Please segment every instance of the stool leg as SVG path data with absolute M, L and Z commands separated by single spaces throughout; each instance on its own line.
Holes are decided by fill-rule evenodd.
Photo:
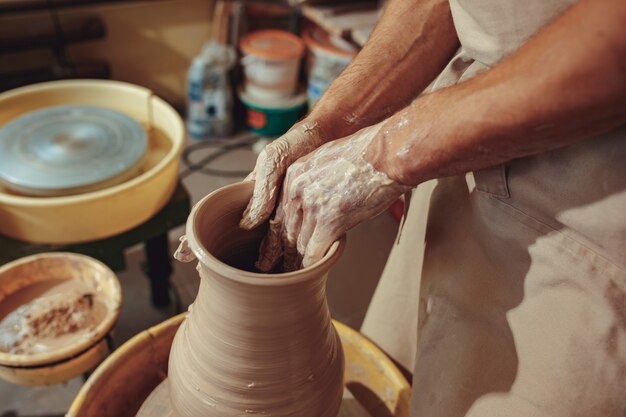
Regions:
M 167 233 L 165 233 L 145 241 L 145 249 L 147 261 L 147 274 L 150 281 L 152 302 L 155 307 L 164 307 L 170 304 L 169 287 L 169 278 L 173 270 L 170 259 L 169 245 Z

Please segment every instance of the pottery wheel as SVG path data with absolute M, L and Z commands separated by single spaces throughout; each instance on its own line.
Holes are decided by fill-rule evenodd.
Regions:
M 137 168 L 147 149 L 148 142 L 146 132 L 138 122 L 125 114 L 107 108 L 82 105 L 66 105 L 51 107 L 28 113 L 10 122 L 0 129 L 0 179 L 7 187 L 23 193 L 35 195 L 62 195 L 94 190 L 100 185 L 110 185 L 117 178 L 121 181 L 126 179 L 125 173 Z
M 136 417 L 175 417 L 172 409 L 170 405 L 168 386 L 168 380 L 166 379 L 155 388 L 143 404 L 136 415 Z M 352 395 L 348 389 L 344 388 L 344 393 L 338 417 L 369 417 L 371 416 L 359 402 Z

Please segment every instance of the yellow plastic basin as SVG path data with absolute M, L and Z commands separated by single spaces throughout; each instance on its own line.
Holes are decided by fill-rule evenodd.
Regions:
M 148 152 L 138 175 L 122 183 L 100 190 L 77 195 L 57 197 L 36 197 L 21 195 L 0 186 L 0 234 L 28 242 L 58 244 L 86 242 L 112 236 L 128 230 L 146 221 L 166 204 L 176 187 L 179 159 L 183 149 L 185 136 L 184 125 L 180 117 L 172 107 L 145 88 L 121 82 L 101 80 L 73 80 L 42 83 L 16 89 L 0 94 L 0 127 L 23 114 L 45 107 L 68 104 L 83 104 L 105 107 L 122 112 L 134 118 L 144 126 L 149 137 Z

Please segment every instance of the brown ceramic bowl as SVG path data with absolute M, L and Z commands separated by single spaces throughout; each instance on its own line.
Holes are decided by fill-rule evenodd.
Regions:
M 29 385 L 44 385 L 63 382 L 81 374 L 98 364 L 108 353 L 106 338 L 115 324 L 121 308 L 122 297 L 120 284 L 115 274 L 103 263 L 85 255 L 59 252 L 39 254 L 22 258 L 4 265 L 0 269 L 0 306 L 11 295 L 24 288 L 47 281 L 58 280 L 77 280 L 91 288 L 106 308 L 106 314 L 89 335 L 73 343 L 43 353 L 27 354 L 16 354 L 0 351 L 0 377 L 14 383 Z

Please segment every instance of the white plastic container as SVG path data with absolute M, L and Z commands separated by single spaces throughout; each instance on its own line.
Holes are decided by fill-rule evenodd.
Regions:
M 234 49 L 230 46 L 210 41 L 203 49 L 201 54 L 193 59 L 188 74 L 188 104 L 186 125 L 189 135 L 195 139 L 208 139 L 227 136 L 232 133 L 233 127 L 232 115 L 233 107 L 233 96 L 230 85 L 228 75 L 229 70 L 235 62 L 236 56 Z
M 251 33 L 242 38 L 240 46 L 244 55 L 241 61 L 244 71 L 245 80 L 244 87 L 247 94 L 258 99 L 272 99 L 290 97 L 296 90 L 300 61 L 305 51 L 304 42 L 298 37 L 288 32 L 277 30 L 263 30 Z
M 349 64 L 358 52 L 356 47 L 340 38 L 332 36 L 325 31 L 317 27 L 309 27 L 304 30 L 303 35 L 304 41 L 309 52 L 307 55 L 307 76 L 308 80 L 307 91 L 309 109 L 310 111 L 332 83 Z

